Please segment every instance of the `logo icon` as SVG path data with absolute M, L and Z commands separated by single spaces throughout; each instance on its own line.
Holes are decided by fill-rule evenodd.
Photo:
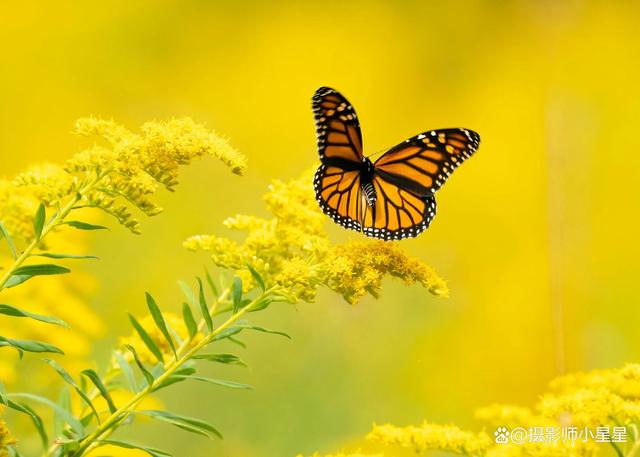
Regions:
M 498 427 L 496 431 L 494 432 L 495 438 L 495 442 L 498 444 L 506 444 L 509 442 L 509 438 L 508 438 L 510 434 L 507 428 L 505 427 Z

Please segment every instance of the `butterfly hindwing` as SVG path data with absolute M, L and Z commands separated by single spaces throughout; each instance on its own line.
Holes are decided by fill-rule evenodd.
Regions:
M 328 87 L 321 87 L 315 93 L 312 99 L 313 110 L 316 124 L 318 148 L 320 158 L 323 163 L 330 161 L 346 161 L 359 163 L 363 160 L 362 145 L 362 137 L 357 116 L 352 106 L 345 97 L 338 92 Z
M 396 240 L 416 236 L 428 228 L 436 212 L 436 201 L 433 195 L 426 196 L 418 195 L 410 190 L 402 188 L 377 176 L 375 176 L 373 182 L 377 197 L 375 204 L 371 207 L 366 207 L 363 219 L 363 231 L 365 235 L 386 240 Z
M 362 212 L 364 203 L 362 193 L 360 172 L 356 170 L 348 171 L 335 166 L 329 166 L 322 164 L 317 171 L 314 178 L 314 188 L 317 200 L 322 210 L 336 222 L 346 228 L 354 230 L 361 231 Z
M 431 195 L 441 187 L 453 171 L 476 151 L 479 145 L 480 138 L 477 133 L 466 129 L 442 129 L 421 133 L 392 148 L 377 159 L 374 165 L 377 176 L 402 188 L 411 190 L 418 195 L 427 196 Z

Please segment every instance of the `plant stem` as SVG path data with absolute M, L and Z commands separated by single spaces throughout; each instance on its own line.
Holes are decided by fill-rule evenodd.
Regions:
M 110 435 L 119 422 L 127 418 L 135 409 L 138 403 L 174 374 L 175 371 L 187 362 L 200 350 L 207 345 L 212 342 L 215 337 L 235 323 L 254 306 L 261 300 L 274 291 L 276 287 L 274 286 L 263 293 L 246 306 L 230 317 L 204 338 L 190 348 L 187 345 L 192 342 L 188 341 L 179 349 L 187 351 L 165 367 L 165 372 L 157 378 L 152 383 L 132 397 L 125 405 L 119 408 L 106 419 L 89 435 L 80 441 L 78 450 L 74 453 L 74 457 L 81 457 L 87 452 L 96 447 L 97 442 L 104 437 Z M 204 328 L 204 320 L 201 320 L 199 328 Z M 230 293 L 228 288 L 220 298 L 223 299 L 224 295 Z
M 43 228 L 41 235 L 35 238 L 15 260 L 0 279 L 0 292 L 14 273 L 40 245 L 46 236 L 52 229 L 61 224 L 74 208 L 77 202 L 81 200 L 85 192 L 90 190 L 104 177 L 100 175 L 90 181 L 83 187 L 75 193 L 72 199 L 63 207 L 55 215 Z

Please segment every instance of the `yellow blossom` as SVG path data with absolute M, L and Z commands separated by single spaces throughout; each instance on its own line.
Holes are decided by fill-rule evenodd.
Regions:
M 344 452 L 329 454 L 325 454 L 315 453 L 309 457 L 382 457 L 382 454 L 364 454 L 358 451 L 354 453 L 344 453 Z M 295 457 L 305 457 L 301 454 L 299 454 Z
M 8 450 L 9 445 L 15 444 L 15 440 L 14 440 L 5 423 L 5 422 L 0 420 L 0 457 L 6 457 L 9 455 Z M 4 407 L 0 406 L 0 415 L 3 411 Z
M 520 426 L 524 427 L 529 426 L 541 426 L 547 424 L 549 420 L 533 413 L 529 408 L 513 405 L 494 404 L 489 406 L 481 408 L 475 411 L 475 417 L 481 421 L 493 427 L 513 427 Z
M 483 452 L 490 447 L 492 442 L 485 432 L 475 433 L 463 430 L 453 425 L 441 425 L 425 422 L 420 426 L 398 427 L 390 424 L 382 425 L 374 425 L 373 429 L 366 438 L 380 444 L 391 445 L 398 445 L 402 447 L 414 449 L 418 453 L 427 450 L 439 450 L 462 454 L 475 454 Z
M 264 199 L 273 217 L 269 219 L 246 215 L 238 215 L 224 220 L 224 225 L 230 229 L 247 233 L 242 243 L 227 238 L 211 235 L 198 235 L 185 240 L 184 245 L 188 250 L 208 250 L 215 264 L 221 267 L 235 269 L 242 278 L 245 291 L 256 285 L 245 265 L 250 266 L 261 275 L 269 287 L 277 286 L 279 291 L 291 301 L 299 300 L 310 301 L 314 300 L 319 286 L 325 286 L 340 294 L 348 303 L 354 303 L 367 294 L 378 296 L 384 276 L 396 277 L 409 284 L 418 283 L 435 295 L 447 295 L 446 283 L 427 265 L 404 254 L 398 244 L 379 241 L 354 241 L 339 245 L 332 245 L 325 229 L 326 217 L 319 209 L 313 194 L 311 173 L 306 173 L 300 178 L 289 182 L 273 181 Z

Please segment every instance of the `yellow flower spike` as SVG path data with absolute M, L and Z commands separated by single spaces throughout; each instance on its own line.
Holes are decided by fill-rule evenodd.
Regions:
M 0 420 L 0 457 L 6 457 L 9 455 L 8 446 L 16 443 L 8 429 L 5 422 Z M 4 408 L 3 406 L 0 406 L 0 414 L 3 412 Z
M 381 444 L 398 446 L 412 449 L 419 453 L 428 450 L 438 450 L 456 453 L 473 455 L 486 451 L 493 443 L 485 432 L 476 433 L 465 431 L 453 425 L 441 425 L 425 422 L 420 426 L 398 427 L 390 424 L 382 425 L 374 425 L 372 430 L 366 438 Z
M 348 303 L 354 303 L 367 294 L 377 297 L 384 276 L 394 276 L 409 284 L 419 283 L 436 295 L 447 295 L 446 284 L 432 269 L 423 263 L 404 254 L 397 244 L 374 241 L 351 242 L 341 245 L 332 245 L 324 228 L 326 218 L 317 206 L 312 187 L 312 173 L 306 172 L 301 178 L 287 182 L 277 180 L 273 182 L 264 198 L 273 217 L 269 219 L 246 215 L 238 215 L 226 219 L 223 224 L 230 229 L 246 232 L 246 236 L 242 244 L 212 235 L 200 235 L 189 238 L 184 243 L 184 247 L 191 250 L 203 249 L 210 252 L 213 260 L 218 266 L 244 271 L 248 263 L 262 275 L 265 282 L 270 286 L 277 285 L 281 293 L 291 300 L 314 301 L 318 286 L 323 285 L 342 295 Z
M 343 452 L 331 454 L 325 454 L 315 453 L 308 457 L 383 457 L 383 454 L 364 454 L 359 451 L 353 453 L 345 453 Z M 295 457 L 305 457 L 301 454 L 299 454 Z

